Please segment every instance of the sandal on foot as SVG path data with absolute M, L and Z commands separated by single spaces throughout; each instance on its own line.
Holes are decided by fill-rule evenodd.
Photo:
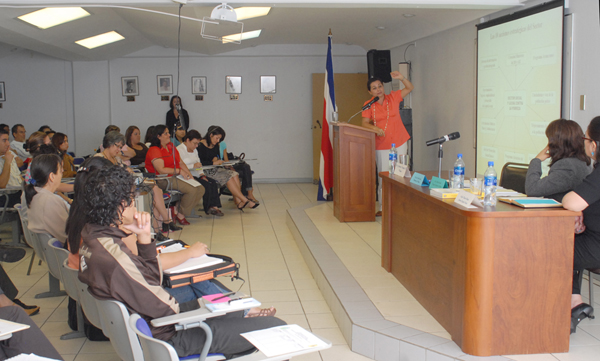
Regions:
M 243 213 L 243 209 L 247 206 L 250 201 L 246 201 L 245 203 L 242 202 L 238 203 L 237 206 L 238 210 L 242 211 Z M 243 204 L 240 208 L 240 203 L 241 205 L 243 203 Z
M 276 313 L 276 309 L 273 307 L 269 307 L 271 308 L 266 308 L 257 310 L 255 309 L 251 309 L 245 317 L 248 318 L 255 317 L 259 317 L 274 316 Z

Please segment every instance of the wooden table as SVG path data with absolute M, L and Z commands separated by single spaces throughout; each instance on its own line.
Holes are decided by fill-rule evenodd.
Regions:
M 560 209 L 524 209 L 499 202 L 497 206 L 471 210 L 452 204 L 453 200 L 443 200 L 429 195 L 429 189 L 411 184 L 408 178 L 390 178 L 386 172 L 380 174 L 383 180 L 382 266 L 394 275 L 448 332 L 465 353 L 478 356 L 567 352 L 569 348 L 570 320 L 570 300 L 572 279 L 574 220 L 579 213 Z M 421 172 L 431 175 L 438 172 Z

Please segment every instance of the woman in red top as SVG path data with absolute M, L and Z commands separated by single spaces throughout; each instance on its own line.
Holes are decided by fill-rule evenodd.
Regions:
M 146 170 L 150 173 L 173 175 L 180 175 L 186 180 L 192 180 L 193 177 L 185 164 L 181 159 L 178 151 L 171 142 L 169 132 L 165 125 L 157 125 L 151 141 L 151 146 L 147 152 L 145 164 Z M 171 178 L 169 179 L 157 179 L 156 183 L 162 190 L 176 190 L 182 193 L 182 198 L 179 204 L 179 212 L 175 218 L 180 224 L 185 225 L 190 224 L 184 217 L 190 215 L 194 207 L 200 203 L 205 191 L 203 185 L 193 186 L 177 178 Z
M 394 143 L 399 154 L 406 154 L 406 143 L 410 137 L 403 124 L 400 116 L 399 109 L 400 103 L 414 88 L 412 83 L 398 71 L 391 72 L 391 78 L 400 80 L 404 86 L 404 89 L 391 92 L 386 96 L 382 80 L 378 78 L 369 78 L 367 85 L 368 90 L 372 97 L 366 104 L 376 97 L 379 97 L 378 101 L 374 103 L 370 108 L 362 112 L 362 126 L 377 131 L 376 142 L 376 153 L 377 173 L 381 172 L 385 172 L 389 170 L 389 151 Z M 380 204 L 378 209 L 381 209 L 381 189 L 382 181 L 380 177 L 377 192 Z M 381 216 L 381 211 L 377 211 L 377 216 Z

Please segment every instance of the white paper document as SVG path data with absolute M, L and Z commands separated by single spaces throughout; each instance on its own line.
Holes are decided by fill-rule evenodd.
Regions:
M 197 181 L 194 179 L 184 179 L 182 175 L 178 175 L 177 178 L 179 180 L 181 180 L 195 187 L 201 186 L 201 184 Z
M 0 337 L 30 328 L 30 326 L 26 324 L 17 323 L 1 319 L 0 320 Z
M 220 263 L 224 262 L 222 259 L 205 255 L 199 257 L 191 258 L 179 265 L 168 269 L 163 272 L 169 274 L 184 272 L 211 266 Z
M 245 338 L 268 357 L 305 350 L 319 348 L 327 348 L 327 344 L 316 336 L 296 324 L 275 327 L 241 334 Z

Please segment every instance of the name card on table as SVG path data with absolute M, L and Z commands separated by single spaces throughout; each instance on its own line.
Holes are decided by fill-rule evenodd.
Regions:
M 442 188 L 448 188 L 448 182 L 444 179 L 434 176 L 433 176 L 429 187 L 430 189 L 435 188 L 437 189 Z
M 464 207 L 469 208 L 473 208 L 475 207 L 470 205 L 473 204 L 480 207 L 483 207 L 483 205 L 478 199 L 476 194 L 471 193 L 464 190 L 461 190 L 455 199 L 454 203 L 456 203 Z
M 415 171 L 410 181 L 410 183 L 420 186 L 428 186 L 429 184 L 429 182 L 425 176 L 426 175 L 421 174 Z
M 411 176 L 410 170 L 408 170 L 408 165 L 399 164 L 398 163 L 394 172 L 394 176 L 397 176 L 410 178 Z

